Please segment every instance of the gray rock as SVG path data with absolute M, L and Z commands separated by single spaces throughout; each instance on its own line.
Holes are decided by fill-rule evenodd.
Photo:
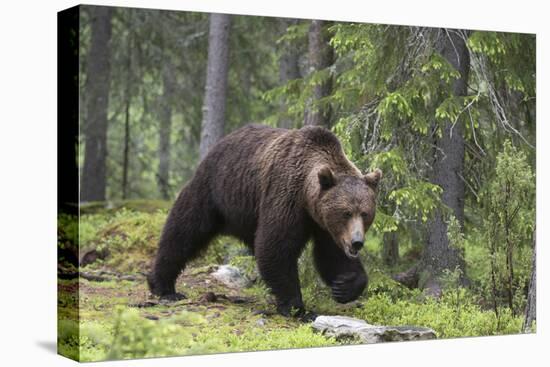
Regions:
M 332 336 L 339 340 L 342 339 L 358 339 L 364 343 L 375 343 L 393 341 L 426 340 L 436 338 L 435 332 L 429 328 L 413 326 L 382 326 L 369 324 L 363 320 L 342 316 L 318 316 L 312 324 L 313 329 L 322 333 L 328 336 Z
M 240 269 L 230 265 L 220 265 L 216 271 L 211 274 L 215 279 L 229 287 L 237 289 L 249 287 L 251 285 L 251 281 L 242 273 Z
M 265 318 L 261 318 L 257 320 L 256 323 L 257 326 L 261 326 L 262 327 L 266 325 L 267 321 Z

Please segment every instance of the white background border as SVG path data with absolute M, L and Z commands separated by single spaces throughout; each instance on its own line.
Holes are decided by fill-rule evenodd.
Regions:
M 32 3 L 28 1 L 4 2 L 1 10 L 0 33 L 0 90 L 2 94 L 0 113 L 0 260 L 3 264 L 0 268 L 0 360 L 3 366 L 21 365 L 62 366 L 77 364 L 55 354 L 56 320 L 56 12 L 77 4 L 71 1 L 49 0 Z M 542 306 L 547 304 L 548 272 L 543 265 L 548 259 L 546 244 L 549 235 L 544 220 L 547 213 L 549 179 L 544 159 L 549 156 L 548 129 L 550 81 L 548 77 L 550 36 L 545 0 L 501 1 L 464 0 L 460 1 L 367 1 L 355 0 L 319 1 L 280 0 L 274 1 L 248 0 L 112 1 L 93 2 L 94 4 L 250 14 L 397 24 L 406 24 L 537 33 L 537 179 L 538 335 L 467 338 L 447 340 L 266 352 L 244 353 L 113 362 L 103 362 L 100 366 L 209 366 L 279 366 L 420 365 L 424 366 L 541 365 L 548 362 L 548 322 Z

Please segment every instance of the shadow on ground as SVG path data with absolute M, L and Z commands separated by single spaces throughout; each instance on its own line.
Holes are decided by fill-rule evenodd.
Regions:
M 55 354 L 57 354 L 57 343 L 54 341 L 37 341 L 36 344 L 40 347 L 49 352 Z

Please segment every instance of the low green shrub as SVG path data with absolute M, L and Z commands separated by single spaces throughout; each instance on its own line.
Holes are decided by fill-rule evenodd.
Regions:
M 509 311 L 502 313 L 500 323 L 493 312 L 482 310 L 479 306 L 472 302 L 472 297 L 464 292 L 461 306 L 457 310 L 454 295 L 445 292 L 440 300 L 429 297 L 423 301 L 399 300 L 392 299 L 388 294 L 373 295 L 361 308 L 356 309 L 355 316 L 365 320 L 369 323 L 383 325 L 411 325 L 429 327 L 435 330 L 436 334 L 439 338 L 512 334 L 521 332 L 523 317 L 513 317 Z

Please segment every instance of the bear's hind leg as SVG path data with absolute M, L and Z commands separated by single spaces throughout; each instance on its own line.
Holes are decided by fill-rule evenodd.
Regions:
M 162 233 L 152 271 L 147 278 L 151 293 L 166 299 L 175 300 L 183 298 L 183 295 L 176 293 L 175 287 L 176 279 L 184 269 L 187 263 L 198 255 L 208 244 L 215 234 L 217 228 L 215 215 L 211 209 L 200 202 L 200 198 L 194 197 L 185 190 L 177 200 L 168 217 Z
M 342 250 L 337 245 L 328 233 L 321 231 L 314 236 L 314 259 L 316 267 L 323 281 L 331 288 L 333 297 L 338 303 L 347 303 L 355 300 L 362 294 L 368 283 L 367 275 L 360 260 L 348 258 Z

